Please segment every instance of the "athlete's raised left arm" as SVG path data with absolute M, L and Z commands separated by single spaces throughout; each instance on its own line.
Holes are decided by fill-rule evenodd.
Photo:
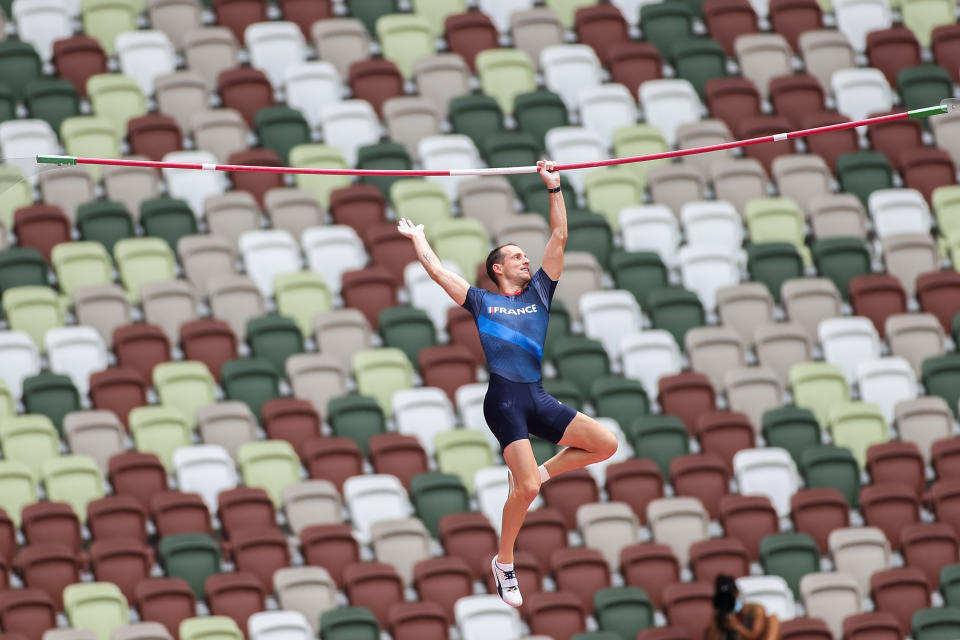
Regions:
M 560 189 L 560 175 L 556 168 L 556 163 L 552 161 L 539 161 L 537 164 L 539 173 L 546 184 L 549 193 L 551 234 L 544 251 L 542 262 L 542 269 L 551 280 L 557 281 L 562 274 L 564 257 L 564 251 L 568 235 L 566 211 L 563 195 Z

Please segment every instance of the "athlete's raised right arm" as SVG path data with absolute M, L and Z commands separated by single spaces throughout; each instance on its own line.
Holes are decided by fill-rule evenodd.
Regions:
M 444 267 L 430 246 L 425 237 L 423 224 L 415 225 L 408 218 L 399 220 L 398 230 L 401 234 L 411 239 L 419 260 L 433 280 L 439 284 L 458 305 L 462 306 L 465 302 L 470 285 L 464 278 Z

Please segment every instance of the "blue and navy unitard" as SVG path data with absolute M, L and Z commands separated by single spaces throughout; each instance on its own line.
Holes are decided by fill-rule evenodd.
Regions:
M 531 433 L 554 443 L 559 442 L 567 426 L 576 414 L 576 410 L 560 402 L 545 392 L 542 385 L 542 360 L 552 298 L 557 284 L 540 268 L 524 290 L 514 295 L 498 295 L 476 287 L 470 287 L 463 306 L 474 315 L 490 373 L 489 387 L 484 400 L 484 414 L 487 424 L 504 448 L 513 441 L 527 438 Z

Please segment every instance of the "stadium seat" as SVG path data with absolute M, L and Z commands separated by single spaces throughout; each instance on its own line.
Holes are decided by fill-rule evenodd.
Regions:
M 669 585 L 664 589 L 664 611 L 669 624 L 684 629 L 691 638 L 701 637 L 705 633 L 710 621 L 712 610 L 710 603 L 712 586 L 701 582 Z
M 115 629 L 127 622 L 127 600 L 116 585 L 108 582 L 94 582 L 70 585 L 64 589 L 64 608 L 74 628 L 86 628 L 94 631 L 98 640 L 111 640 Z
M 342 522 L 342 506 L 339 494 L 335 486 L 330 482 L 322 480 L 307 480 L 283 487 L 284 510 L 293 532 L 299 536 L 306 527 L 315 525 L 338 524 Z
M 244 636 L 238 624 L 230 617 L 222 615 L 214 615 L 202 617 L 193 617 L 183 620 L 180 624 L 178 630 L 179 636 L 185 640 L 195 640 L 212 635 L 219 636 L 231 640 L 241 640 Z
M 848 449 L 831 445 L 813 445 L 805 448 L 801 454 L 801 469 L 808 488 L 834 487 L 841 491 L 848 503 L 855 508 L 859 505 L 860 487 L 860 476 L 859 467 L 853 453 Z

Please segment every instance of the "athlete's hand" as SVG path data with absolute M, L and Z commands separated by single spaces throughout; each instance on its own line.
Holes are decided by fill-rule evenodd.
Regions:
M 537 162 L 538 171 L 542 178 L 549 188 L 555 188 L 561 186 L 559 172 L 556 168 L 556 162 L 552 161 L 544 161 L 542 160 Z
M 424 236 L 424 224 L 415 225 L 410 219 L 403 218 L 399 221 L 397 229 L 400 233 L 406 237 L 413 239 L 415 237 L 420 236 Z

